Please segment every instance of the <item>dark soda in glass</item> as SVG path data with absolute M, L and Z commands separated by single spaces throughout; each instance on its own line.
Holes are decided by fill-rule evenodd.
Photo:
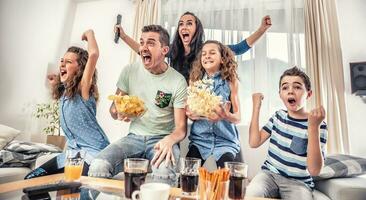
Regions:
M 125 187 L 125 195 L 127 198 L 131 198 L 132 193 L 137 190 L 139 190 L 141 185 L 144 184 L 147 173 L 146 171 L 134 169 L 135 170 L 133 170 L 129 172 L 125 172 L 125 181 L 124 179 Z
M 188 193 L 196 192 L 197 191 L 198 183 L 198 174 L 181 174 L 181 183 L 182 191 Z
M 232 199 L 244 199 L 245 194 L 246 190 L 246 186 L 247 180 L 244 176 L 235 176 L 231 175 L 229 181 L 229 198 Z

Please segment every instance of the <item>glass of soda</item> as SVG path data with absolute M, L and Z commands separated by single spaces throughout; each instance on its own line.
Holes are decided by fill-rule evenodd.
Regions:
M 181 158 L 180 163 L 181 187 L 184 195 L 195 195 L 197 192 L 199 176 L 199 172 L 198 170 L 201 166 L 201 160 L 197 158 L 193 158 L 188 157 L 184 158 Z
M 139 158 L 129 158 L 124 160 L 124 172 L 125 180 L 124 178 L 125 193 L 125 197 L 130 198 L 131 198 L 132 193 L 137 190 L 140 190 L 140 185 L 144 184 L 148 169 L 149 161 L 150 160 Z
M 238 162 L 225 162 L 225 168 L 228 168 L 230 171 L 229 186 L 228 195 L 229 199 L 244 199 L 247 183 L 248 185 L 248 180 L 247 176 L 248 172 L 248 165 L 244 163 Z

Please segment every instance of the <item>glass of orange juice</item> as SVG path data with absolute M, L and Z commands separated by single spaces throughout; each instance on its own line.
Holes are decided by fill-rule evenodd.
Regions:
M 85 153 L 85 151 L 79 150 L 67 150 L 66 152 L 65 169 L 64 167 L 65 180 L 68 181 L 72 181 L 79 180 L 81 176 L 83 168 Z

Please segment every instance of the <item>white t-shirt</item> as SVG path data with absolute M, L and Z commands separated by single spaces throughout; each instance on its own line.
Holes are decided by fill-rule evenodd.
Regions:
M 174 108 L 184 108 L 185 105 L 187 84 L 185 78 L 178 72 L 174 69 L 170 67 L 163 73 L 158 75 L 153 74 L 146 70 L 141 62 L 137 62 L 128 65 L 122 70 L 117 85 L 119 89 L 131 95 L 137 96 L 144 101 L 147 111 L 142 117 L 134 119 L 131 123 L 129 128 L 129 132 L 139 135 L 166 135 L 171 133 L 175 129 L 174 118 Z

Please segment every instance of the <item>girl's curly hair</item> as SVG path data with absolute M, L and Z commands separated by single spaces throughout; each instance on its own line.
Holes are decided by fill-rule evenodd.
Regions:
M 78 47 L 73 46 L 68 48 L 67 52 L 75 53 L 78 57 L 77 61 L 79 68 L 79 69 L 76 74 L 71 81 L 65 84 L 61 83 L 60 78 L 60 76 L 57 77 L 58 81 L 52 89 L 52 97 L 57 100 L 60 99 L 63 94 L 67 97 L 72 98 L 76 95 L 75 94 L 79 92 L 79 85 L 83 75 L 88 59 L 88 53 L 87 51 L 83 49 Z M 97 101 L 99 97 L 99 94 L 96 82 L 97 82 L 97 73 L 96 69 L 93 75 L 92 82 L 92 84 L 90 90 L 90 94 L 93 95 L 96 100 Z
M 201 61 L 202 59 L 202 51 L 203 47 L 207 44 L 216 44 L 218 48 L 222 58 L 223 62 L 220 67 L 221 77 L 223 80 L 232 81 L 239 78 L 238 77 L 236 70 L 237 70 L 237 63 L 234 58 L 234 53 L 226 46 L 219 42 L 215 40 L 209 40 L 204 43 L 195 60 L 193 64 L 192 70 L 190 74 L 190 81 L 193 82 L 197 81 L 202 79 L 205 72 L 205 70 L 203 66 Z

